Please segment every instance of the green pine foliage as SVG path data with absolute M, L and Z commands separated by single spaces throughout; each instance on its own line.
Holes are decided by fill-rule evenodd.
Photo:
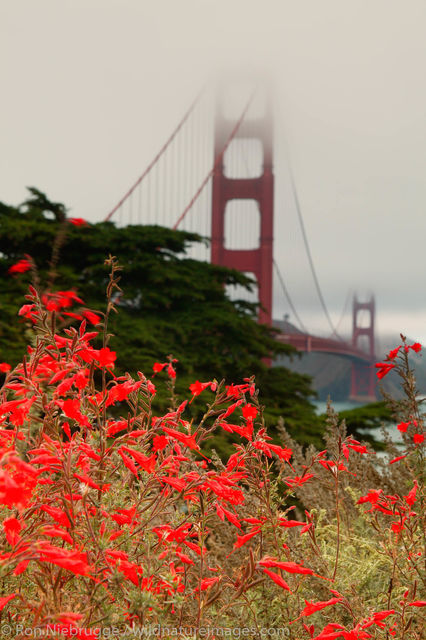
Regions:
M 122 295 L 115 302 L 119 313 L 114 315 L 108 328 L 115 336 L 109 345 L 119 354 L 116 373 L 142 371 L 150 376 L 154 361 L 165 361 L 170 353 L 177 359 L 178 393 L 197 379 L 204 381 L 212 379 L 241 382 L 248 376 L 254 375 L 261 390 L 260 402 L 268 407 L 265 417 L 266 423 L 272 427 L 282 415 L 289 431 L 302 443 L 319 443 L 321 424 L 310 401 L 314 395 L 308 377 L 290 371 L 284 367 L 269 368 L 264 360 L 279 354 L 295 357 L 295 350 L 274 340 L 274 330 L 256 322 L 256 305 L 241 301 L 231 301 L 226 292 L 226 285 L 238 284 L 249 288 L 252 281 L 237 271 L 191 259 L 185 254 L 191 243 L 204 241 L 199 235 L 155 226 L 131 226 L 119 229 L 111 221 L 76 227 L 67 221 L 65 206 L 50 202 L 43 193 L 32 187 L 30 198 L 17 208 L 0 203 L 0 276 L 3 283 L 0 294 L 0 360 L 15 365 L 22 356 L 30 329 L 27 321 L 16 322 L 17 313 L 23 303 L 28 284 L 32 282 L 44 291 L 75 289 L 89 309 L 103 311 L 108 274 L 104 262 L 109 253 L 116 256 L 122 268 Z M 36 271 L 11 276 L 7 269 L 26 254 L 30 255 L 36 266 Z M 160 382 L 159 401 L 167 402 L 161 389 L 161 380 L 167 376 L 164 372 L 155 379 Z M 226 436 L 214 445 L 223 450 L 230 445 Z

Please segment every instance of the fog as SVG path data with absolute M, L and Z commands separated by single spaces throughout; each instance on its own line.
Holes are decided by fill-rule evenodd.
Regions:
M 379 331 L 403 332 L 426 342 L 425 234 L 426 230 L 426 85 L 423 78 L 426 60 L 426 3 L 422 0 L 298 0 L 210 0 L 16 0 L 0 4 L 0 76 L 2 92 L 0 128 L 0 201 L 15 205 L 27 198 L 26 186 L 37 186 L 53 200 L 65 202 L 72 215 L 100 222 L 158 151 L 201 86 L 223 75 L 264 74 L 274 86 L 276 207 L 275 214 L 275 256 L 302 320 L 313 331 L 327 334 L 328 327 L 317 298 L 306 257 L 289 180 L 289 164 L 292 169 L 318 278 L 333 321 L 337 323 L 349 291 L 357 291 L 360 299 L 375 293 Z M 279 317 L 289 311 L 277 282 L 275 286 L 274 316 Z

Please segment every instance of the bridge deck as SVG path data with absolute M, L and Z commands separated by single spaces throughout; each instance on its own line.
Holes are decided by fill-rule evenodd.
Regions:
M 280 333 L 275 337 L 278 341 L 289 344 L 293 346 L 300 351 L 305 352 L 321 352 L 348 358 L 353 361 L 361 362 L 368 364 L 375 362 L 375 358 L 370 356 L 369 354 L 354 347 L 349 343 L 342 341 L 328 338 L 324 338 L 302 333 Z

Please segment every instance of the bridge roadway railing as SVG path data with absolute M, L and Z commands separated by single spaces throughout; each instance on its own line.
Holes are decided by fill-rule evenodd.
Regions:
M 359 349 L 354 348 L 351 344 L 343 341 L 320 337 L 302 333 L 292 334 L 279 333 L 275 336 L 278 341 L 289 344 L 293 346 L 300 351 L 309 353 L 312 352 L 321 352 L 348 358 L 353 361 L 362 362 L 368 364 L 375 362 L 375 358 L 371 358 L 369 354 Z

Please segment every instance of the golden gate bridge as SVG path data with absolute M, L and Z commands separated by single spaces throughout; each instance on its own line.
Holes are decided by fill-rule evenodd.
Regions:
M 253 277 L 257 287 L 258 321 L 272 325 L 273 270 L 298 326 L 284 323 L 286 329 L 277 335 L 277 340 L 290 344 L 303 352 L 320 352 L 350 359 L 352 365 L 350 399 L 362 401 L 374 401 L 377 395 L 374 370 L 375 354 L 375 297 L 361 303 L 355 296 L 352 305 L 352 336 L 350 340 L 342 339 L 332 321 L 322 293 L 312 257 L 294 179 L 290 170 L 290 183 L 306 252 L 318 298 L 331 331 L 329 338 L 313 335 L 301 321 L 273 254 L 274 226 L 274 181 L 273 152 L 274 143 L 272 102 L 268 89 L 253 88 L 243 97 L 232 92 L 232 86 L 222 86 L 213 101 L 206 88 L 199 93 L 153 159 L 105 218 L 120 226 L 136 224 L 157 224 L 175 229 L 184 229 L 210 239 L 210 247 L 199 243 L 188 251 L 192 257 L 239 270 Z M 365 322 L 359 322 L 362 314 Z

